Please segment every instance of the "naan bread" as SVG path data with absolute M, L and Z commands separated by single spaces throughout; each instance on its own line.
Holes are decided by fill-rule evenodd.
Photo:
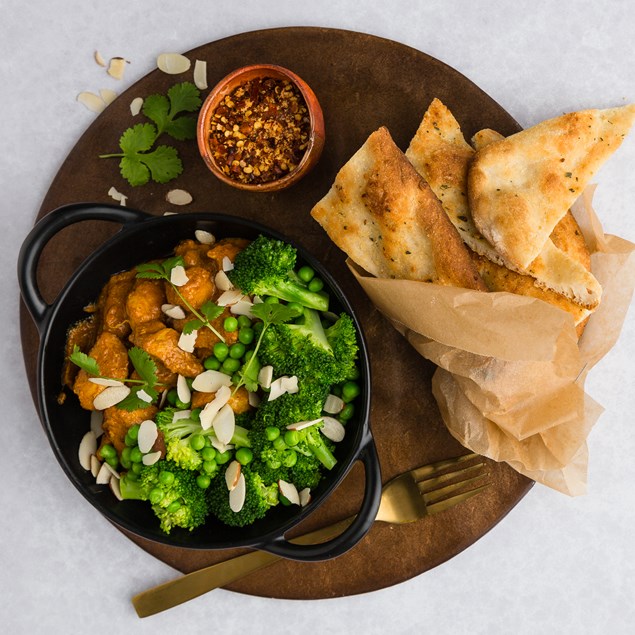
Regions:
M 327 195 L 313 207 L 311 215 L 325 230 L 333 242 L 357 264 L 376 277 L 409 279 L 480 290 L 486 290 L 459 235 L 445 214 L 439 200 L 395 144 L 386 128 L 382 127 L 370 135 L 366 142 L 341 169 Z
M 589 310 L 578 305 L 572 298 L 586 293 L 588 285 L 600 287 L 588 271 L 590 266 L 588 249 L 570 211 L 553 232 L 558 239 L 558 246 L 551 242 L 533 263 L 531 275 L 506 261 L 480 233 L 474 224 L 466 195 L 468 169 L 476 151 L 465 141 L 458 123 L 449 110 L 436 98 L 428 109 L 405 155 L 426 180 L 442 202 L 444 209 L 473 253 L 473 259 L 489 291 L 505 291 L 539 298 L 570 312 L 579 325 L 589 316 Z M 504 138 L 495 131 L 487 129 L 476 134 L 472 140 L 479 149 Z M 573 286 L 571 280 L 578 281 Z
M 468 177 L 468 195 L 474 221 L 480 232 L 506 260 L 523 269 L 528 269 L 541 252 L 555 226 L 589 182 L 595 172 L 618 147 L 635 119 L 635 104 L 623 107 L 603 110 L 588 110 L 570 113 L 544 122 L 489 145 L 479 151 L 471 164 Z

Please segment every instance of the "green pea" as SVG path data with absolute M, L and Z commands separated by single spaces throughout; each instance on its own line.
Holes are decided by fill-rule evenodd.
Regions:
M 136 446 L 137 447 L 131 448 L 130 459 L 133 463 L 141 463 L 143 456 L 143 455 L 140 449 Z
M 142 463 L 133 461 L 130 471 L 136 476 L 140 474 L 144 467 Z M 132 458 L 131 456 L 131 460 L 133 460 Z
M 209 475 L 213 475 L 217 471 L 218 467 L 218 463 L 213 459 L 211 460 L 207 460 L 203 462 L 202 466 L 202 470 L 205 474 Z
M 140 424 L 133 424 L 128 430 L 126 434 L 133 440 L 136 442 L 137 441 L 139 432 Z
M 324 286 L 324 283 L 322 279 L 317 277 L 315 277 L 309 282 L 308 287 L 309 291 L 314 292 L 318 292 L 322 290 Z
M 312 267 L 306 265 L 301 267 L 297 272 L 297 274 L 301 281 L 308 283 L 312 280 L 315 275 L 315 272 Z
M 242 447 L 235 451 L 235 459 L 242 465 L 246 465 L 250 463 L 253 459 L 253 453 L 251 449 L 246 447 Z
M 356 398 L 360 393 L 360 388 L 358 384 L 352 381 L 347 381 L 342 386 L 342 398 L 345 402 L 349 402 Z
M 205 439 L 203 435 L 199 434 L 192 434 L 189 439 L 189 444 L 191 448 L 197 451 L 202 450 L 205 446 Z
M 237 342 L 230 347 L 229 352 L 229 357 L 233 359 L 237 359 L 238 360 L 242 358 L 245 353 L 246 349 L 245 345 L 241 342 Z
M 211 478 L 209 475 L 205 474 L 199 474 L 196 479 L 197 485 L 202 489 L 206 489 L 210 486 L 211 482 Z
M 240 369 L 241 365 L 240 359 L 236 359 L 228 357 L 223 362 L 221 366 L 221 371 L 231 375 L 232 374 Z
M 293 317 L 298 317 L 304 314 L 304 308 L 300 303 L 294 302 L 290 302 L 287 304 L 287 308 L 291 310 L 293 313 Z
M 179 500 L 175 500 L 170 503 L 167 507 L 167 512 L 173 514 L 177 512 L 181 507 L 181 503 Z
M 124 438 L 124 443 L 126 447 L 126 448 L 123 449 L 129 449 L 130 447 L 134 447 L 137 443 L 137 441 L 133 439 L 126 433 L 125 437 Z
M 204 360 L 203 365 L 206 370 L 220 370 L 221 363 L 215 356 L 210 356 Z
M 353 381 L 357 380 L 360 378 L 361 374 L 359 369 L 355 366 L 351 371 L 348 376 L 347 379 Z
M 255 333 L 252 327 L 250 326 L 246 327 L 243 327 L 239 329 L 238 339 L 241 344 L 248 345 L 254 341 Z
M 113 468 L 115 469 L 118 467 L 119 463 L 119 459 L 117 455 L 115 453 L 115 456 L 112 456 L 105 459 L 105 462 Z
M 114 447 L 110 444 L 106 444 L 101 447 L 100 453 L 103 459 L 106 460 L 113 457 L 117 457 L 117 453 Z
M 188 408 L 190 402 L 184 402 L 177 398 L 175 402 L 175 407 L 179 409 L 184 410 Z
M 344 422 L 348 421 L 353 417 L 354 411 L 354 405 L 351 403 L 347 403 L 341 411 L 340 410 L 339 417 L 340 421 Z
M 120 459 L 121 466 L 125 469 L 128 470 L 130 469 L 132 465 L 132 461 L 128 457 L 127 459 L 122 456 Z M 130 448 L 125 448 L 128 449 Z
M 213 353 L 217 360 L 221 362 L 225 360 L 229 353 L 229 347 L 224 342 L 219 342 L 214 345 L 213 349 Z
M 139 476 L 131 469 L 129 469 L 129 470 L 126 474 L 126 480 L 128 480 L 132 482 L 136 482 L 139 480 Z
M 201 408 L 195 408 L 197 409 L 192 409 L 189 418 L 190 419 L 195 422 L 200 422 L 200 414 L 202 410 Z
M 165 485 L 169 486 L 174 482 L 175 478 L 174 473 L 167 470 L 162 470 L 159 474 L 158 479 L 159 477 L 159 482 Z
M 233 332 L 237 330 L 238 326 L 238 321 L 236 317 L 230 316 L 226 317 L 223 323 L 223 327 L 226 332 Z
M 280 302 L 279 298 L 272 296 L 266 296 L 262 299 L 265 303 L 274 304 L 279 304 Z
M 222 465 L 228 462 L 232 457 L 232 453 L 230 450 L 226 450 L 226 451 L 221 453 L 217 453 L 216 458 L 215 460 L 218 465 Z
M 201 456 L 204 461 L 209 461 L 214 460 L 216 456 L 216 449 L 210 446 L 208 447 L 204 447 L 202 451 L 201 452 Z
M 296 450 L 290 449 L 284 452 L 282 460 L 282 464 L 286 467 L 292 467 L 296 464 L 297 460 L 297 455 Z
M 149 498 L 150 502 L 154 505 L 160 503 L 163 498 L 165 494 L 161 488 L 153 488 L 149 493 Z
M 248 316 L 244 315 L 240 315 L 239 317 L 238 315 L 238 324 L 239 328 L 251 327 L 252 326 L 252 322 Z
M 178 397 L 176 388 L 172 388 L 168 391 L 166 399 L 170 405 L 175 406 Z
M 275 449 L 279 451 L 285 450 L 287 446 L 283 437 L 282 436 L 278 436 L 278 437 L 274 439 L 272 444 L 274 448 Z
M 265 435 L 267 439 L 267 440 L 272 441 L 279 437 L 280 435 L 280 429 L 274 426 L 269 426 L 265 428 Z
M 289 446 L 294 446 L 298 444 L 300 436 L 297 430 L 287 430 L 284 435 L 284 439 L 285 443 Z

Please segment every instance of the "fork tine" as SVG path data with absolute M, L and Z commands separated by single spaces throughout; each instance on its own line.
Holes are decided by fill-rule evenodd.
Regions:
M 439 513 L 448 509 L 459 503 L 460 503 L 476 495 L 489 486 L 489 482 L 481 486 L 449 498 L 447 498 L 438 502 L 427 505 L 427 511 L 429 515 L 433 515 Z
M 465 479 L 464 478 L 480 472 L 484 472 L 486 467 L 485 463 L 479 463 L 471 466 L 432 477 L 425 478 L 417 482 L 419 489 L 422 493 L 429 492 L 436 489 L 438 485 L 442 484 L 449 481 L 455 481 L 459 478 Z
M 448 497 L 448 495 L 453 494 L 461 490 L 467 485 L 485 477 L 485 473 L 466 479 L 465 479 L 431 491 L 419 488 L 426 504 L 432 504 L 440 501 Z
M 413 469 L 411 473 L 416 481 L 418 481 L 445 469 L 470 460 L 481 457 L 474 453 L 470 453 L 455 458 L 443 460 L 432 464 Z

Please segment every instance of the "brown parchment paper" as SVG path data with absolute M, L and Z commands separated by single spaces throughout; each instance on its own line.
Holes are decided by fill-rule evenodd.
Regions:
M 634 244 L 618 237 L 605 234 L 592 206 L 594 186 L 586 189 L 572 209 L 591 251 L 591 269 L 604 289 L 600 307 L 592 314 L 578 342 L 572 315 L 540 300 L 508 293 L 486 293 L 413 281 L 374 278 L 349 259 L 347 264 L 370 299 L 419 353 L 438 366 L 432 380 L 432 388 L 444 421 L 451 434 L 466 447 L 493 460 L 506 462 L 519 472 L 538 482 L 570 495 L 580 495 L 586 492 L 588 459 L 587 436 L 604 409 L 583 390 L 588 371 L 616 344 L 635 287 Z

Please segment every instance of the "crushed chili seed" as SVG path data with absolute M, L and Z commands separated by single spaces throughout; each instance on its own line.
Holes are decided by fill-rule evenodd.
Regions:
M 240 85 L 224 98 L 214 112 L 210 121 L 210 148 L 215 161 L 225 175 L 242 183 L 257 184 L 269 182 L 280 178 L 293 171 L 299 164 L 308 146 L 310 134 L 310 117 L 303 96 L 291 81 L 283 79 L 261 78 L 248 81 Z

